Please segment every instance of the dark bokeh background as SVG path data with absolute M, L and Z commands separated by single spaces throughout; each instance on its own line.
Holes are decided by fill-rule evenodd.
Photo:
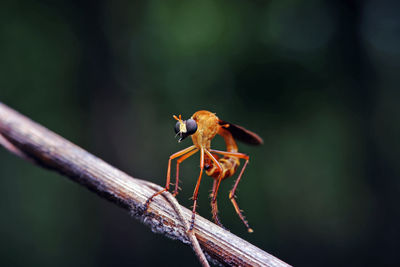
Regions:
M 388 266 L 398 264 L 400 211 L 398 207 L 400 188 L 399 172 L 400 142 L 399 74 L 400 66 L 400 21 L 398 1 L 127 1 L 28 1 L 2 1 L 0 5 L 0 100 L 133 176 L 164 184 L 168 155 L 190 145 L 190 139 L 178 145 L 174 138 L 172 114 L 181 114 L 186 118 L 201 108 L 213 111 L 222 119 L 242 125 L 260 134 L 266 142 L 261 148 L 239 144 L 240 150 L 251 155 L 251 161 L 239 188 L 238 200 L 255 232 L 249 235 L 226 197 L 234 179 L 223 182 L 219 200 L 221 220 L 232 232 L 295 266 Z M 197 260 L 189 247 L 153 233 L 121 209 L 58 174 L 34 166 L 0 149 L 0 266 L 7 266 L 183 266 L 198 265 Z M 198 172 L 198 156 L 183 163 L 180 202 L 188 207 Z M 208 193 L 212 179 L 204 179 L 200 191 L 199 214 L 210 218 Z M 223 149 L 223 143 L 219 139 L 214 146 Z

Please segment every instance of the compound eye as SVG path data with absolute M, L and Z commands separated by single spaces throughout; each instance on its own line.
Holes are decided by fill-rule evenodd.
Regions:
M 186 124 L 187 135 L 191 135 L 195 133 L 197 130 L 197 125 L 196 121 L 192 119 L 188 119 L 185 124 Z
M 174 129 L 176 134 L 178 134 L 180 131 L 180 122 L 178 121 L 175 126 Z

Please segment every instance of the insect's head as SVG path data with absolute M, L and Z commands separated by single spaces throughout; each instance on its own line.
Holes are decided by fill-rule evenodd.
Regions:
M 173 116 L 177 121 L 177 122 L 174 128 L 176 135 L 180 137 L 178 141 L 179 142 L 180 142 L 188 136 L 189 136 L 195 133 L 197 129 L 197 124 L 195 120 L 191 119 L 186 120 L 182 120 L 181 115 L 178 117 L 174 115 Z

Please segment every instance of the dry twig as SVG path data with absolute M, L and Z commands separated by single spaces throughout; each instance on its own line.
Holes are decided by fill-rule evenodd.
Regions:
M 162 198 L 156 198 L 151 204 L 147 213 L 143 212 L 143 203 L 153 194 L 154 190 L 161 190 L 159 186 L 145 181 L 133 178 L 54 133 L 13 110 L 0 102 L 0 144 L 18 156 L 29 159 L 39 165 L 59 172 L 64 175 L 124 208 L 129 210 L 132 215 L 151 227 L 154 232 L 162 233 L 172 238 L 177 239 L 185 243 L 190 243 L 186 231 L 186 226 L 181 224 L 181 220 L 169 202 Z M 202 248 L 213 261 L 232 266 L 290 266 L 282 261 L 205 219 L 197 215 L 194 232 Z M 181 214 L 187 222 L 191 219 L 191 211 L 181 206 Z
M 209 267 L 209 264 L 207 260 L 205 255 L 202 250 L 195 234 L 193 230 L 190 230 L 190 226 L 189 221 L 186 220 L 183 214 L 183 211 L 181 207 L 175 197 L 174 198 L 170 192 L 164 192 L 163 195 L 170 203 L 174 209 L 179 218 L 181 222 L 184 226 L 187 234 L 187 236 L 191 243 L 193 249 L 200 262 L 203 267 Z M 156 188 L 155 192 L 159 191 Z

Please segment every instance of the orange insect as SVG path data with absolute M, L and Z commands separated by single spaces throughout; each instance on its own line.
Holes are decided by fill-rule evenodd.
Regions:
M 190 135 L 194 145 L 173 154 L 169 158 L 167 173 L 166 185 L 164 189 L 156 193 L 146 201 L 145 208 L 147 209 L 153 198 L 169 190 L 171 174 L 171 161 L 177 157 L 176 170 L 176 180 L 174 194 L 175 197 L 178 193 L 179 171 L 179 165 L 185 160 L 199 151 L 200 151 L 200 172 L 193 195 L 193 205 L 190 229 L 193 230 L 199 188 L 204 169 L 207 175 L 213 177 L 214 181 L 211 196 L 212 217 L 217 224 L 222 226 L 218 217 L 217 198 L 218 189 L 222 180 L 231 176 L 235 173 L 240 163 L 240 159 L 244 159 L 245 162 L 233 187 L 229 194 L 229 197 L 238 215 L 247 228 L 249 233 L 253 232 L 243 215 L 235 199 L 235 192 L 245 169 L 249 161 L 249 156 L 238 152 L 238 148 L 234 138 L 238 140 L 249 144 L 258 145 L 262 144 L 263 140 L 256 134 L 240 126 L 221 120 L 212 112 L 203 110 L 195 112 L 189 120 L 182 120 L 181 115 L 173 117 L 178 121 L 175 126 L 175 130 L 180 142 Z M 211 141 L 217 134 L 223 137 L 226 145 L 226 151 L 222 151 L 211 149 Z M 221 159 L 218 155 L 222 155 Z

